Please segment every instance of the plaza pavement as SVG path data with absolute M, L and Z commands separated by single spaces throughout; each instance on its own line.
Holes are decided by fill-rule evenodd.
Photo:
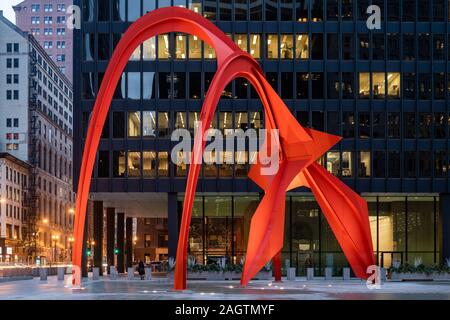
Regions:
M 358 280 L 345 281 L 341 280 L 326 280 L 320 279 L 308 281 L 304 278 L 299 278 L 295 281 L 283 280 L 282 284 L 268 281 L 253 281 L 245 288 L 241 288 L 238 281 L 188 281 L 188 290 L 184 292 L 173 292 L 171 283 L 164 279 L 144 280 L 129 280 L 122 278 L 111 280 L 107 277 L 95 281 L 90 279 L 83 282 L 83 290 L 72 290 L 69 284 L 72 276 L 67 276 L 65 281 L 57 281 L 56 277 L 49 277 L 47 281 L 42 281 L 38 278 L 30 280 L 15 281 L 0 283 L 0 300 L 179 300 L 276 300 L 280 299 L 295 300 L 324 300 L 337 299 L 354 300 L 378 299 L 388 300 L 405 299 L 450 300 L 450 282 L 386 282 L 382 284 L 380 289 L 368 289 L 364 281 Z

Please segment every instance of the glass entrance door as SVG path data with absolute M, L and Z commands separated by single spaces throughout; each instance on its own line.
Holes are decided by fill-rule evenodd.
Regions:
M 390 252 L 380 252 L 381 259 L 380 264 L 381 267 L 386 269 L 390 268 L 398 263 L 399 265 L 403 264 L 403 252 L 398 252 L 392 251 Z

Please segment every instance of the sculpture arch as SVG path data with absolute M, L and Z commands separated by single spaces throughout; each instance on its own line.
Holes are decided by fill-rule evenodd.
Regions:
M 101 134 L 118 81 L 130 57 L 136 48 L 146 40 L 159 34 L 173 32 L 180 32 L 196 35 L 216 50 L 218 69 L 211 83 L 201 111 L 202 131 L 198 131 L 195 138 L 192 157 L 198 159 L 202 156 L 206 141 L 203 139 L 205 128 L 209 128 L 222 91 L 230 81 L 238 77 L 243 77 L 249 80 L 257 92 L 264 106 L 266 129 L 279 129 L 280 142 L 279 149 L 280 156 L 279 169 L 274 175 L 266 176 L 261 174 L 262 165 L 258 162 L 252 166 L 249 176 L 266 192 L 252 219 L 247 252 L 241 283 L 245 285 L 263 266 L 281 251 L 283 242 L 284 224 L 284 210 L 286 191 L 301 186 L 305 186 L 311 188 L 356 275 L 362 278 L 367 278 L 366 272 L 367 266 L 375 264 L 368 218 L 367 204 L 348 187 L 315 162 L 320 156 L 340 140 L 338 137 L 301 127 L 267 81 L 258 63 L 247 53 L 238 48 L 236 44 L 213 24 L 199 15 L 187 9 L 176 7 L 169 7 L 156 10 L 145 15 L 130 26 L 117 46 L 107 69 L 95 103 L 87 135 L 78 185 L 73 250 L 73 263 L 74 267 L 73 284 L 80 285 L 81 275 L 80 271 L 82 252 L 84 225 L 91 178 Z M 199 161 L 193 161 L 189 169 L 177 253 L 174 288 L 180 290 L 186 289 L 186 268 L 188 235 L 194 197 L 200 169 Z

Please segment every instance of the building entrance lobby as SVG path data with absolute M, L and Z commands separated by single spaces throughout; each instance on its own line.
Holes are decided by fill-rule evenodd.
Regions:
M 89 209 L 89 226 L 85 243 L 91 247 L 91 256 L 86 257 L 92 266 L 116 266 L 119 273 L 141 261 L 152 267 L 154 271 L 164 273 L 168 270 L 170 257 L 175 259 L 180 219 L 183 206 L 183 193 L 92 193 Z M 442 262 L 441 252 L 442 226 L 439 211 L 439 196 L 430 194 L 426 195 L 388 194 L 379 195 L 369 194 L 363 196 L 368 203 L 374 252 L 378 264 L 386 268 L 407 262 L 411 264 L 418 260 L 427 265 Z M 195 200 L 189 235 L 188 254 L 193 264 L 215 264 L 224 259 L 229 264 L 242 264 L 245 258 L 251 219 L 260 201 L 260 195 L 256 193 L 198 193 Z M 348 264 L 332 231 L 313 196 L 307 193 L 290 193 L 286 198 L 284 244 L 282 253 L 283 269 L 287 266 L 296 268 L 297 276 L 304 276 L 308 267 L 313 267 L 317 275 L 323 275 L 325 267 L 332 267 L 335 275 L 339 275 Z

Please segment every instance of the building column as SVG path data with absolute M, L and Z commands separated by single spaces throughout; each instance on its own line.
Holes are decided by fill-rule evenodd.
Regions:
M 102 261 L 103 255 L 103 214 L 104 216 L 103 207 L 103 201 L 95 201 L 93 206 L 94 210 L 93 228 L 94 226 L 94 243 L 95 241 L 94 250 L 94 267 L 98 267 L 101 275 L 103 275 Z
M 179 229 L 179 225 L 180 219 L 178 210 L 177 193 L 172 192 L 168 194 L 168 250 L 168 254 L 169 258 L 176 259 L 176 255 L 178 243 Z
M 114 256 L 115 234 L 115 208 L 107 208 L 106 220 L 107 234 L 107 253 L 106 251 L 108 270 L 108 275 L 110 272 L 110 266 L 114 266 Z
M 117 216 L 117 246 L 118 250 L 117 261 L 117 269 L 118 273 L 123 273 L 125 272 L 124 265 L 124 218 L 124 213 L 118 213 Z
M 133 235 L 133 221 L 131 217 L 127 217 L 126 220 L 126 264 L 127 268 L 129 268 L 133 266 L 133 240 L 134 242 Z
M 442 262 L 445 263 L 446 259 L 450 259 L 450 194 L 440 194 L 439 202 L 440 204 L 440 214 L 442 225 Z

